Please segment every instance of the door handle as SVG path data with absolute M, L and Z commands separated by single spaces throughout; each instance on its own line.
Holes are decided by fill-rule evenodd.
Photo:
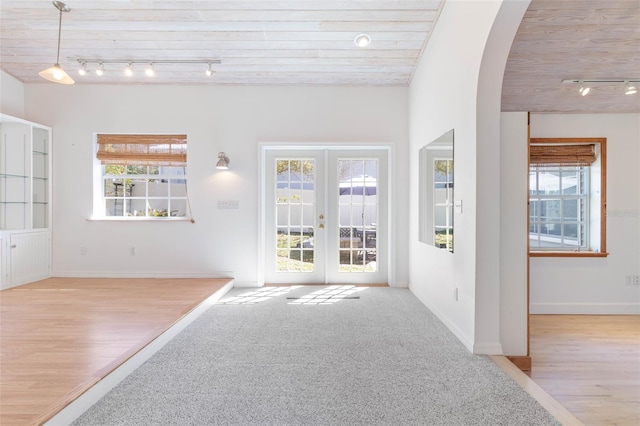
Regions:
M 17 247 L 15 244 L 13 245 L 11 245 L 11 247 L 12 249 Z

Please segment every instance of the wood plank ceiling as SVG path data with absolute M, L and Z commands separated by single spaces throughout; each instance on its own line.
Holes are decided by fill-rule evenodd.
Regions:
M 66 0 L 71 12 L 63 14 L 60 63 L 79 84 L 254 84 L 408 86 L 419 58 L 446 0 L 102 0 L 92 1 Z M 533 0 L 516 35 L 506 67 L 502 99 L 504 111 L 619 112 L 640 112 L 640 95 L 623 95 L 621 84 L 595 84 L 587 97 L 579 96 L 576 85 L 561 84 L 564 78 L 640 78 L 640 0 Z M 38 72 L 52 65 L 56 56 L 59 11 L 47 0 L 1 0 L 0 5 L 0 67 L 25 83 L 47 83 L 38 76 Z M 143 74 L 144 63 L 134 64 L 134 76 L 124 76 L 125 63 L 104 65 L 105 73 L 100 77 L 93 72 L 100 61 L 116 60 L 140 62 L 153 61 L 156 74 L 152 79 Z M 358 33 L 368 33 L 373 41 L 367 48 L 357 48 L 353 41 Z M 87 76 L 78 76 L 79 58 L 89 61 Z M 161 64 L 162 60 L 199 60 L 200 64 Z M 215 74 L 208 78 L 205 73 L 208 60 L 221 62 L 211 64 Z
M 261 84 L 408 85 L 422 49 L 438 16 L 444 0 L 188 0 L 102 0 L 94 1 L 64 0 L 72 10 L 62 16 L 62 42 L 60 63 L 78 83 L 116 84 L 129 82 L 163 84 Z M 38 72 L 52 65 L 56 57 L 59 11 L 47 0 L 2 0 L 1 39 L 2 68 L 25 83 L 41 83 Z M 157 75 L 152 79 L 145 77 L 143 69 L 147 64 L 134 65 L 135 75 L 126 78 L 123 71 L 126 64 L 104 64 L 105 72 L 101 78 L 94 73 L 99 60 L 152 61 Z M 220 60 L 220 64 L 213 64 L 214 77 L 206 78 L 207 64 L 160 64 L 161 60 Z M 368 33 L 373 41 L 367 48 L 355 47 L 354 38 L 360 33 Z M 78 58 L 92 61 L 84 78 L 78 75 Z
M 591 90 L 587 96 L 580 96 L 578 84 L 563 84 L 562 79 L 604 79 L 631 78 L 640 79 L 640 0 L 533 0 L 530 5 L 518 30 L 508 58 L 503 84 L 502 101 L 502 111 L 563 112 L 640 112 L 640 94 L 624 95 L 624 83 L 590 84 Z M 636 87 L 640 90 L 640 83 L 635 83 Z

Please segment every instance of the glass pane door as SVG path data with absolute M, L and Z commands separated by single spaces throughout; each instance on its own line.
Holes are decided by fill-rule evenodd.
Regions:
M 355 151 L 333 151 L 329 152 L 328 193 L 328 227 L 327 238 L 328 256 L 327 280 L 332 283 L 370 283 L 387 283 L 387 240 L 386 236 L 387 222 L 387 156 L 384 150 L 359 150 Z
M 321 234 L 324 229 L 322 215 L 323 196 L 324 160 L 322 152 L 288 152 L 280 151 L 268 153 L 265 168 L 268 178 L 266 182 L 266 262 L 266 283 L 325 283 L 323 254 L 324 242 Z
M 363 283 L 387 283 L 386 239 L 385 234 L 387 221 L 386 206 L 386 151 L 357 151 L 335 150 L 285 151 L 267 151 L 265 167 L 266 176 L 265 191 L 265 283 L 342 283 L 346 284 Z

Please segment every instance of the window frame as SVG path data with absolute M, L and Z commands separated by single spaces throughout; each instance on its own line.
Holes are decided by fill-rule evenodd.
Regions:
M 530 151 L 532 145 L 553 145 L 553 144 L 564 145 L 593 144 L 598 146 L 597 152 L 600 187 L 599 186 L 600 195 L 599 230 L 592 230 L 590 216 L 594 213 L 591 200 L 592 188 L 589 189 L 588 198 L 588 203 L 589 207 L 586 216 L 586 228 L 585 232 L 593 234 L 594 231 L 599 234 L 599 248 L 594 250 L 585 249 L 572 250 L 569 248 L 559 250 L 550 248 L 531 247 L 530 242 L 531 210 L 531 189 L 527 180 L 527 240 L 528 252 L 531 257 L 605 257 L 609 255 L 606 249 L 606 162 L 606 138 L 530 138 L 528 146 L 528 168 L 527 172 L 528 180 L 531 169 Z M 598 179 L 597 172 L 594 171 L 591 164 L 587 178 L 591 181 Z
M 149 136 L 157 136 L 161 138 L 175 136 L 184 136 L 186 150 L 186 135 L 162 134 L 138 134 L 94 133 L 93 178 L 93 213 L 89 220 L 108 221 L 189 221 L 193 222 L 187 186 L 188 180 L 186 160 L 186 154 L 184 154 L 184 164 L 157 164 L 148 163 L 143 165 L 144 161 L 139 164 L 125 161 L 121 165 L 111 160 L 106 164 L 100 159 L 98 154 L 100 149 L 99 136 L 115 136 L 134 137 L 138 136 L 143 139 L 148 139 Z M 150 216 L 147 210 L 144 216 L 129 216 L 124 214 L 124 200 L 133 201 L 144 200 L 145 205 L 149 206 L 149 201 L 160 200 L 166 200 L 168 216 Z M 115 179 L 124 182 L 129 179 L 136 180 L 145 180 L 145 192 L 143 196 L 131 194 L 127 196 L 124 187 L 122 196 L 110 196 L 105 194 L 105 187 L 107 179 Z M 105 168 L 109 165 L 158 167 L 158 174 L 149 174 L 149 168 L 145 174 L 126 173 L 122 174 L 109 174 Z M 166 195 L 150 195 L 148 187 L 152 180 L 161 182 L 167 185 L 176 184 L 185 184 L 184 195 L 172 195 L 170 186 L 167 187 Z M 106 214 L 107 200 L 123 200 L 123 215 L 111 216 Z M 170 207 L 173 200 L 185 204 L 184 216 L 170 216 Z M 179 168 L 183 169 L 183 174 L 162 173 L 163 167 Z

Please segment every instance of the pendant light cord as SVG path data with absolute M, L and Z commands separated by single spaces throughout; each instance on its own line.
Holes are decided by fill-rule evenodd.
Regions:
M 57 53 L 57 57 L 56 64 L 59 64 L 60 47 L 61 39 L 61 31 L 62 13 L 62 9 L 60 9 L 59 12 L 59 29 L 58 38 Z

